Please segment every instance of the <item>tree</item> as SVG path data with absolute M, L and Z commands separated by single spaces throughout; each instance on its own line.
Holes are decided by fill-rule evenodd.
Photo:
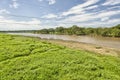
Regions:
M 58 34 L 64 34 L 64 28 L 62 27 L 58 27 L 55 29 L 55 33 Z
M 44 34 L 49 34 L 49 33 L 48 29 L 43 29 L 39 31 L 41 32 L 39 33 Z
M 51 28 L 49 29 L 48 30 L 49 34 L 54 34 L 55 32 L 56 31 L 52 28 Z

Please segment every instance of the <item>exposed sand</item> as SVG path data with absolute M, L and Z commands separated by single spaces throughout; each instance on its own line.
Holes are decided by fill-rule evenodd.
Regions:
M 44 39 L 44 40 L 49 42 L 52 43 L 66 46 L 67 47 L 80 50 L 84 50 L 97 53 L 105 55 L 119 56 L 120 56 L 120 50 L 112 48 L 108 48 L 108 47 L 101 46 L 90 44 L 83 43 L 70 41 L 56 40 L 50 40 Z

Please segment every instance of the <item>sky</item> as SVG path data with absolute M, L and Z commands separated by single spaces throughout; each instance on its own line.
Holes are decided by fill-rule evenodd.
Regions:
M 77 25 L 83 27 L 110 27 L 115 25 L 120 24 L 120 0 L 0 0 L 0 31 L 5 30 L 36 30 L 46 28 L 54 28 L 60 26 L 66 27 L 70 27 L 73 25 Z

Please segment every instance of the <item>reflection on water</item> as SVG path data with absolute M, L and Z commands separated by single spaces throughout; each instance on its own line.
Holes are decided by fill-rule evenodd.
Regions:
M 39 37 L 43 39 L 45 38 L 46 39 L 57 39 L 71 41 L 81 42 L 86 43 L 95 44 L 101 46 L 106 46 L 107 47 L 120 49 L 120 39 L 118 40 L 112 40 L 112 38 L 102 38 L 104 37 L 98 38 L 99 37 L 95 38 L 97 37 L 83 36 L 75 36 L 63 35 L 59 35 L 45 34 L 40 34 L 26 33 L 8 33 L 10 34 L 19 35 L 28 36 L 35 37 Z

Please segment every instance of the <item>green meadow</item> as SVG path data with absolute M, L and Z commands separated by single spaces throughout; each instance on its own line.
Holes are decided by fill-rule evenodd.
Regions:
M 76 50 L 68 48 L 64 46 L 58 45 L 43 41 L 43 40 L 35 38 L 25 37 L 12 35 L 4 34 L 1 33 L 0 36 L 0 80 L 120 80 L 120 59 L 119 57 L 104 55 L 102 55 L 91 52 L 80 50 Z

